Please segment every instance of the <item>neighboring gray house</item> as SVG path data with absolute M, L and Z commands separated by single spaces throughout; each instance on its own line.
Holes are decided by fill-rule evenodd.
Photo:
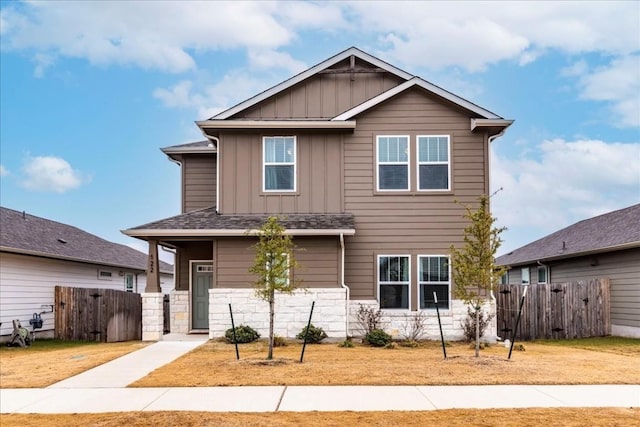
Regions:
M 143 293 L 146 286 L 147 255 L 127 246 L 110 242 L 75 227 L 0 206 L 0 340 L 7 337 L 12 331 L 12 320 L 17 319 L 25 326 L 29 326 L 28 320 L 35 312 L 47 311 L 42 305 L 54 305 L 54 287 L 60 286 L 110 289 Z M 162 262 L 160 266 L 162 287 L 163 292 L 168 293 L 173 289 L 173 265 Z M 51 335 L 54 327 L 54 314 L 44 314 L 44 326 L 40 331 L 45 335 Z
M 640 203 L 626 208 L 581 221 L 497 258 L 497 264 L 509 267 L 505 280 L 512 284 L 558 283 L 608 277 L 611 285 L 611 312 L 612 334 L 620 336 L 640 337 Z
M 432 294 L 437 291 L 447 340 L 461 338 L 460 321 L 466 312 L 463 302 L 453 299 L 448 253 L 451 244 L 462 244 L 465 225 L 463 204 L 476 204 L 478 196 L 489 193 L 489 144 L 513 122 L 355 48 L 350 48 L 271 88 L 207 120 L 196 122 L 206 141 L 163 148 L 163 152 L 181 166 L 182 210 L 179 215 L 122 231 L 127 235 L 176 249 L 176 289 L 171 295 L 171 332 L 204 332 L 215 338 L 230 327 L 229 304 L 233 306 L 236 324 L 247 323 L 264 334 L 268 329 L 268 304 L 255 298 L 251 283 L 256 279 L 248 271 L 253 262 L 255 236 L 246 232 L 257 229 L 268 215 L 281 215 L 288 234 L 294 236 L 300 267 L 293 272 L 308 290 L 276 300 L 276 334 L 292 338 L 306 325 L 312 301 L 316 301 L 313 322 L 334 338 L 361 333 L 352 319 L 360 304 L 383 309 L 390 334 L 400 335 L 410 316 L 421 310 L 427 316 L 429 336 L 437 337 L 437 320 Z

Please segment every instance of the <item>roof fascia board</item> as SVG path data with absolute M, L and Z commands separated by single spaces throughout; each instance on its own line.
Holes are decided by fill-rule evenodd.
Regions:
M 475 113 L 487 119 L 502 120 L 502 118 L 491 112 L 449 92 L 418 77 L 413 78 L 402 84 L 390 89 L 383 93 L 333 118 L 332 120 L 347 120 L 352 118 L 356 115 L 373 107 L 410 88 L 416 86 L 420 87 L 465 109 Z
M 261 93 L 240 103 L 235 106 L 212 117 L 212 119 L 226 119 L 284 90 L 285 90 L 327 68 L 353 55 L 359 58 L 402 78 L 407 80 L 414 76 L 364 52 L 354 47 L 352 47 L 324 61 Z
M 4 252 L 50 259 L 55 259 L 65 261 L 79 262 L 80 263 L 101 266 L 113 267 L 122 269 L 126 269 L 143 272 L 147 270 L 136 267 L 111 263 L 94 261 L 80 258 L 56 255 L 38 251 L 27 250 L 23 249 L 6 247 L 0 247 L 0 252 Z M 171 271 L 161 270 L 161 272 L 167 274 L 172 273 Z
M 123 230 L 122 233 L 131 237 L 163 237 L 167 238 L 172 237 L 243 237 L 257 235 L 261 232 L 257 229 L 186 229 L 141 229 L 137 230 Z M 294 236 L 324 236 L 355 235 L 355 229 L 286 229 L 284 234 Z
M 168 155 L 173 154 L 217 154 L 217 148 L 205 147 L 192 147 L 190 148 L 185 148 L 181 149 L 177 148 L 161 148 L 162 152 Z
M 344 129 L 351 130 L 356 128 L 356 120 L 341 121 L 331 120 L 224 120 L 208 120 L 195 122 L 202 129 Z
M 470 123 L 470 128 L 472 131 L 478 128 L 485 127 L 501 127 L 506 128 L 510 126 L 515 120 L 499 119 L 485 119 L 471 118 Z
M 585 256 L 594 255 L 628 249 L 640 248 L 640 242 L 631 242 L 626 244 L 617 245 L 596 249 L 578 252 L 563 254 L 555 256 L 549 256 L 541 258 L 537 258 L 530 260 L 520 261 L 510 264 L 503 264 L 503 265 L 515 267 L 535 263 L 538 261 L 542 262 L 546 262 L 580 257 Z

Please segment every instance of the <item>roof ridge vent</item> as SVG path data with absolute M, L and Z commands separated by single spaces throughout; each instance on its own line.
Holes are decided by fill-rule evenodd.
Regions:
M 60 238 L 57 239 L 60 243 L 65 244 L 68 242 L 64 239 Z

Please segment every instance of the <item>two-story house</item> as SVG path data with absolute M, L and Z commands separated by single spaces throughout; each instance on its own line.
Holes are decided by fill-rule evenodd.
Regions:
M 182 214 L 126 230 L 125 234 L 149 241 L 152 261 L 158 244 L 176 248 L 176 288 L 171 297 L 172 332 L 208 332 L 211 337 L 221 336 L 230 325 L 229 303 L 236 323 L 248 324 L 264 334 L 268 324 L 268 304 L 254 297 L 253 276 L 247 271 L 253 263 L 255 236 L 247 231 L 258 229 L 268 216 L 277 213 L 297 246 L 298 269 L 292 272 L 306 290 L 276 300 L 276 334 L 293 337 L 306 325 L 312 301 L 316 301 L 313 323 L 324 328 L 332 338 L 360 334 L 354 318 L 360 304 L 383 309 L 388 332 L 401 335 L 411 315 L 423 311 L 428 321 L 427 335 L 438 336 L 433 293 L 437 293 L 447 339 L 461 338 L 460 321 L 467 311 L 460 301 L 453 300 L 449 245 L 463 243 L 464 204 L 475 204 L 479 195 L 489 193 L 489 146 L 512 122 L 424 80 L 399 69 L 356 48 L 350 48 L 309 69 L 209 119 L 196 122 L 207 140 L 163 149 L 164 153 L 182 166 Z

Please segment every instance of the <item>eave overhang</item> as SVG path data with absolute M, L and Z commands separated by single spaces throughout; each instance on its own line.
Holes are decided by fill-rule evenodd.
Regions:
M 623 244 L 616 245 L 590 250 L 568 253 L 553 255 L 547 255 L 532 259 L 523 260 L 511 263 L 499 263 L 497 264 L 509 267 L 516 267 L 525 265 L 534 264 L 538 262 L 545 263 L 567 259 L 576 258 L 587 256 L 590 256 L 618 251 L 629 249 L 640 248 L 640 242 L 631 242 Z
M 238 237 L 257 236 L 262 232 L 258 229 L 252 229 L 248 230 L 244 229 L 134 229 L 132 230 L 122 230 L 121 232 L 128 236 L 147 240 L 148 238 L 161 237 L 166 240 L 183 238 L 204 237 Z M 293 236 L 336 236 L 345 235 L 349 236 L 355 234 L 355 229 L 286 229 L 283 234 Z
M 502 132 L 510 126 L 514 121 L 500 118 L 496 119 L 492 119 L 470 118 L 470 130 L 474 132 L 483 131 L 487 131 L 490 135 L 494 135 L 498 134 Z
M 356 120 L 350 120 L 337 121 L 333 120 L 216 120 L 196 121 L 197 126 L 201 129 L 206 136 L 218 136 L 221 131 L 249 132 L 262 131 L 287 131 L 294 130 L 297 132 L 303 131 L 338 132 L 353 132 L 356 126 Z

